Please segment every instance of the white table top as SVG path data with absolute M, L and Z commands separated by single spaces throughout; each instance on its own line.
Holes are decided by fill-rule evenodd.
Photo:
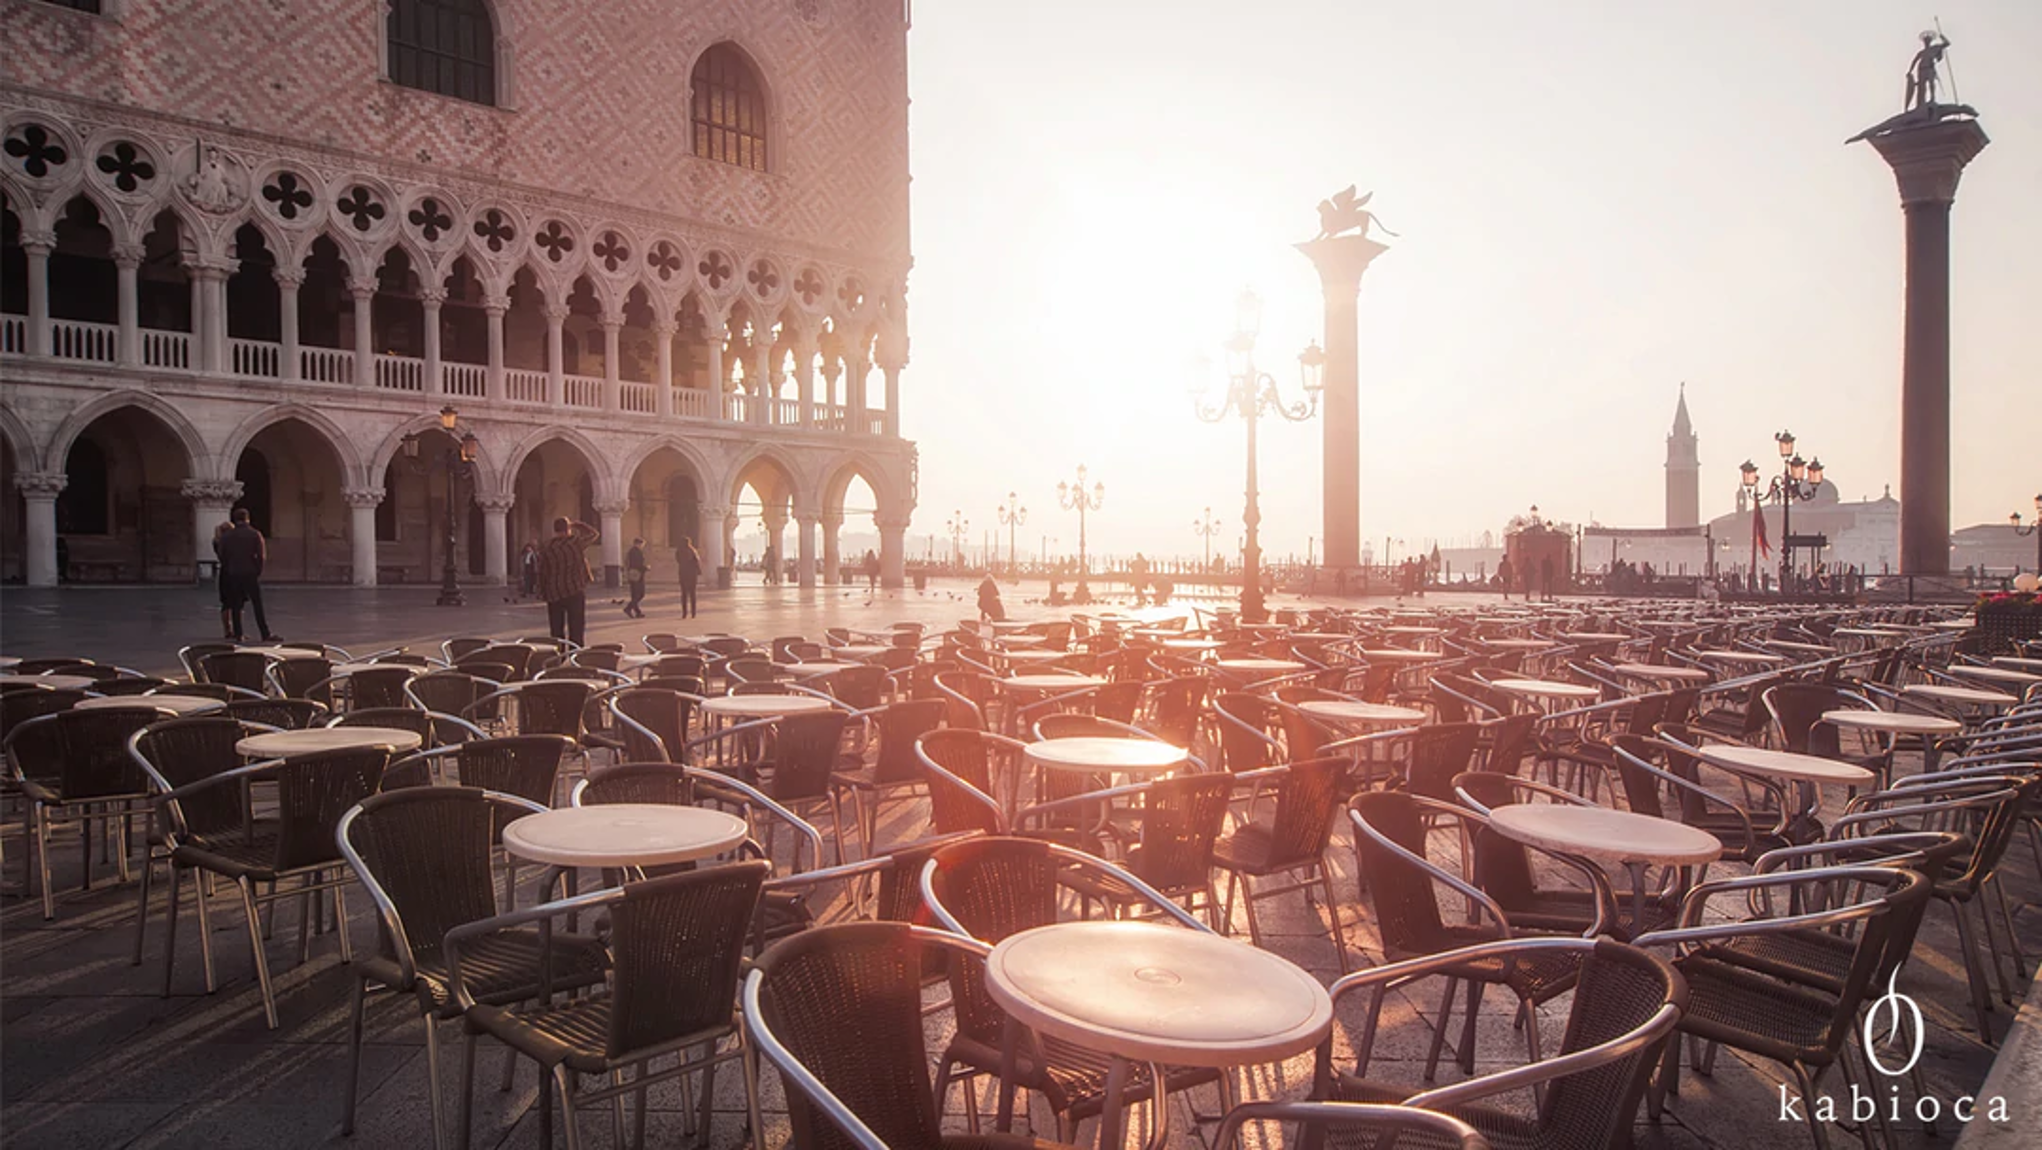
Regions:
M 1439 653 L 1414 651 L 1400 648 L 1358 648 L 1360 654 L 1368 660 L 1389 662 L 1398 661 L 1418 662 L 1437 661 L 1443 658 Z
M 1872 638 L 1876 639 L 1904 637 L 1906 632 L 1883 628 L 1845 627 L 1834 630 L 1831 634 L 1860 638 Z
M 997 635 L 1006 635 L 1022 632 L 1035 625 L 1033 622 L 1021 620 L 1002 620 L 989 623 L 993 633 Z
M 97 681 L 84 676 L 60 674 L 27 675 L 17 674 L 0 674 L 0 685 L 36 685 L 59 690 L 88 688 Z
M 1020 932 L 1000 942 L 986 960 L 986 985 L 993 998 L 1019 1021 L 1043 1033 L 1093 1049 L 1131 1059 L 1192 1066 L 1227 1067 L 1275 1061 L 1314 1048 L 1329 1030 L 1332 1016 L 1331 998 L 1314 977 L 1279 955 L 1212 934 L 1146 923 L 1092 921 L 1060 923 Z
M 1216 650 L 1225 645 L 1221 640 L 1198 638 L 1176 638 L 1163 640 L 1162 645 L 1165 649 L 1183 651 L 1207 651 Z
M 2018 656 L 1994 656 L 1993 663 L 1998 666 L 2007 667 L 2021 670 L 2042 671 L 2042 658 L 2034 658 Z
M 995 657 L 1010 664 L 1019 665 L 1052 663 L 1067 657 L 1068 652 L 1029 650 L 998 652 Z
M 711 714 L 752 719 L 821 712 L 829 709 L 834 705 L 828 700 L 806 695 L 780 694 L 755 694 L 739 696 L 716 696 L 705 699 L 700 705 L 700 709 Z
M 1694 652 L 1695 656 L 1706 660 L 1730 663 L 1741 663 L 1759 665 L 1776 665 L 1787 661 L 1783 656 L 1758 652 L 1735 650 L 1707 649 Z
M 560 866 L 616 867 L 669 865 L 712 857 L 739 845 L 749 834 L 746 822 L 728 813 L 696 807 L 653 804 L 606 804 L 533 813 L 503 826 L 502 841 L 507 851 L 526 860 Z
M 1582 856 L 1599 862 L 1623 864 L 1643 862 L 1670 865 L 1694 865 L 1716 860 L 1722 852 L 1722 843 L 1713 835 L 1678 822 L 1630 812 L 1567 804 L 1519 804 L 1496 807 L 1490 814 L 1492 825 L 1506 836 L 1536 847 Z
M 1400 726 L 1422 724 L 1427 717 L 1425 712 L 1417 709 L 1362 701 L 1330 700 L 1309 700 L 1297 704 L 1299 710 L 1310 717 L 1336 723 L 1364 726 Z
M 1944 630 L 1960 631 L 1973 629 L 1977 621 L 1973 618 L 1959 618 L 1961 619 L 1940 620 L 1929 624 L 1932 628 Z
M 21 662 L 20 657 L 12 656 L 0 656 L 0 670 L 10 670 Z
M 1107 681 L 1099 676 L 1070 673 L 1045 673 L 1016 674 L 999 680 L 1002 685 L 1011 689 L 1048 691 L 1052 690 L 1071 691 L 1104 686 Z
M 73 709 L 83 710 L 118 709 L 126 707 L 150 708 L 169 711 L 178 715 L 192 715 L 223 709 L 226 704 L 222 701 L 206 697 L 165 693 L 157 694 L 94 697 L 81 700 Z
M 1410 626 L 1400 625 L 1384 628 L 1382 633 L 1392 635 L 1425 637 L 1442 635 L 1447 633 L 1444 628 L 1425 626 Z
M 368 662 L 347 662 L 330 665 L 329 675 L 333 676 L 348 676 L 362 671 L 402 669 L 415 674 L 426 674 L 430 669 L 407 664 L 384 664 Z
M 1536 679 L 1510 678 L 1490 681 L 1490 686 L 1510 693 L 1527 696 L 1568 699 L 1583 699 L 1600 698 L 1601 691 L 1597 688 L 1575 683 Z
M 1947 717 L 1907 712 L 1893 712 L 1848 708 L 1826 711 L 1821 718 L 1835 726 L 1886 733 L 1928 735 L 1960 733 L 1963 729 L 1962 723 Z
M 1799 782 L 1861 785 L 1875 781 L 1876 777 L 1872 771 L 1855 765 L 1805 754 L 1732 744 L 1714 744 L 1701 746 L 1698 755 L 1702 760 L 1722 767 Z
M 250 736 L 236 742 L 236 751 L 243 756 L 260 759 L 281 758 L 336 750 L 381 747 L 400 753 L 418 749 L 423 741 L 416 732 L 401 729 L 365 726 L 278 731 Z
M 1040 646 L 1048 642 L 1047 636 L 1028 633 L 1016 633 L 996 636 L 993 640 L 994 646 L 1002 648 L 1028 648 Z
M 1555 641 L 1531 638 L 1495 638 L 1493 639 L 1481 639 L 1480 642 L 1487 646 L 1505 649 L 1532 650 L 1542 650 L 1549 649 L 1558 645 Z
M 1635 637 L 1627 633 L 1607 632 L 1564 632 L 1563 637 L 1568 640 L 1579 642 L 1621 642 Z
M 1221 669 L 1239 672 L 1281 674 L 1286 672 L 1303 671 L 1311 669 L 1309 665 L 1300 661 L 1272 658 L 1243 657 L 1219 659 L 1216 664 Z
M 1980 666 L 1954 663 L 1945 668 L 1948 673 L 1957 676 L 1991 682 L 2014 684 L 2023 687 L 2042 681 L 2042 675 L 2006 667 L 1992 666 Z
M 626 653 L 619 656 L 617 664 L 620 671 L 636 670 L 652 665 L 674 653 Z
M 784 669 L 796 676 L 804 678 L 832 675 L 860 664 L 829 662 L 799 662 L 790 664 L 783 664 Z
M 1769 639 L 1760 641 L 1766 646 L 1792 652 L 1825 656 L 1836 654 L 1833 648 L 1821 644 L 1802 641 Z
M 892 645 L 869 644 L 849 644 L 831 649 L 833 653 L 842 658 L 859 660 L 873 658 L 895 649 Z
M 1990 705 L 2005 706 L 2015 704 L 2020 700 L 2014 695 L 1999 691 L 1981 688 L 1971 688 L 1940 684 L 1912 684 L 1902 688 L 1904 694 L 1964 705 Z
M 1695 667 L 1633 663 L 1622 663 L 1612 666 L 1615 671 L 1638 678 L 1666 681 L 1707 681 L 1713 677 L 1707 670 Z
M 1155 740 L 1106 736 L 1077 736 L 1042 740 L 1025 745 L 1025 757 L 1046 768 L 1084 772 L 1121 772 L 1131 774 L 1154 774 L 1176 769 L 1187 761 L 1188 753 L 1185 749 Z

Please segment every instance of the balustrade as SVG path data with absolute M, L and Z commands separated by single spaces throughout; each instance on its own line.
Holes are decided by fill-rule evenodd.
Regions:
M 441 365 L 442 389 L 449 396 L 472 398 L 480 398 L 486 395 L 487 370 L 485 366 L 442 361 Z
M 53 318 L 50 322 L 50 353 L 53 358 L 113 364 L 117 358 L 119 328 L 115 325 Z
M 142 344 L 142 360 L 145 367 L 176 370 L 189 370 L 192 365 L 192 336 L 189 332 L 144 328 L 139 331 Z
M 566 406 L 575 407 L 598 408 L 603 407 L 603 394 L 604 380 L 600 378 L 575 375 L 564 375 Z
M 353 352 L 343 349 L 309 346 L 300 348 L 301 378 L 308 382 L 344 385 L 351 384 L 354 377 Z
M 717 418 L 718 413 L 714 395 L 710 390 L 678 387 L 672 390 L 674 414 L 678 417 L 707 420 Z
M 542 404 L 547 403 L 548 377 L 545 371 L 506 368 L 503 372 L 508 400 L 512 402 Z
M 768 410 L 770 422 L 777 425 L 799 425 L 799 408 L 798 401 L 791 399 L 771 398 L 767 401 L 770 405 Z
M 243 377 L 276 378 L 280 376 L 281 346 L 273 343 L 236 338 L 229 341 L 231 357 L 231 370 L 235 375 Z
M 0 315 L 0 353 L 13 354 L 25 354 L 27 350 L 27 323 L 25 315 Z
M 653 384 L 626 381 L 620 384 L 620 406 L 623 411 L 640 414 L 652 414 L 656 412 L 656 388 Z
M 409 357 L 392 355 L 383 355 L 376 358 L 376 384 L 378 388 L 405 391 L 420 392 L 424 390 L 424 360 Z

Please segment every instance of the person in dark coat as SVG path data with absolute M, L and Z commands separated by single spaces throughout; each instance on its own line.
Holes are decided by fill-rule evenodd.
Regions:
M 278 638 L 269 628 L 261 596 L 260 579 L 266 560 L 266 539 L 252 524 L 249 510 L 238 506 L 232 513 L 232 527 L 216 538 L 215 547 L 220 566 L 219 584 L 223 626 L 234 641 L 244 639 L 242 609 L 252 604 L 256 624 L 264 640 L 273 641 Z
M 524 547 L 521 559 L 521 577 L 522 597 L 527 599 L 536 597 L 538 576 L 538 549 L 535 543 L 527 542 Z
M 642 608 L 641 603 L 646 591 L 646 579 L 648 568 L 642 538 L 635 538 L 625 560 L 625 580 L 631 596 L 624 609 L 625 615 L 636 618 L 643 618 L 645 614 Z
M 1505 556 L 1499 560 L 1496 575 L 1496 580 L 1506 601 L 1510 598 L 1513 587 L 1514 573 L 1509 558 Z
M 863 572 L 868 581 L 868 591 L 876 591 L 881 565 L 879 558 L 874 551 L 869 549 L 865 552 L 862 562 Z
M 675 550 L 682 595 L 681 612 L 683 619 L 697 615 L 697 591 L 702 569 L 701 558 L 691 538 L 683 537 Z
M 983 619 L 997 622 L 1006 620 L 998 584 L 989 572 L 977 587 L 978 608 Z

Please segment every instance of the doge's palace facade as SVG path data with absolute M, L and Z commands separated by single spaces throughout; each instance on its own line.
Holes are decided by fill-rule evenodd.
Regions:
M 759 524 L 807 584 L 839 577 L 838 534 L 848 516 L 872 516 L 882 540 L 882 578 L 897 586 L 915 485 L 915 449 L 899 435 L 900 374 L 907 361 L 908 173 L 905 0 L 291 0 L 0 0 L 0 33 L 10 64 L 0 82 L 0 468 L 9 487 L 0 521 L 0 577 L 29 583 L 192 580 L 213 525 L 244 504 L 271 538 L 271 578 L 369 584 L 436 579 L 450 513 L 462 578 L 496 583 L 557 513 L 598 522 L 612 581 L 629 538 L 644 536 L 658 577 L 680 536 L 695 538 L 709 567 L 724 565 L 740 523 Z M 450 406 L 477 451 L 459 465 L 440 412 Z

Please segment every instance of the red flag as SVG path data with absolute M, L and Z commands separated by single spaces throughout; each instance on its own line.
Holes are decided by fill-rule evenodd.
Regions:
M 1753 533 L 1756 546 L 1762 554 L 1768 557 L 1773 553 L 1768 539 L 1766 525 L 1761 508 L 1754 507 L 1753 514 Z

